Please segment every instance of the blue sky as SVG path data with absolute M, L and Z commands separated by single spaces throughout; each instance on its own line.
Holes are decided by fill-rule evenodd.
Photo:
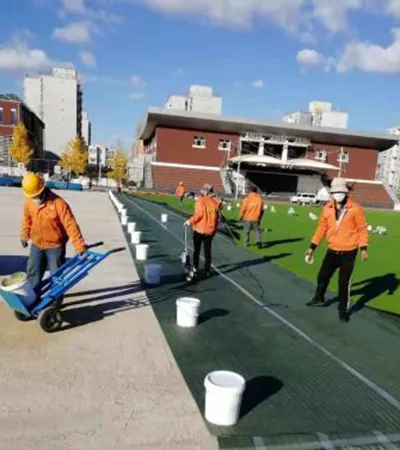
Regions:
M 95 143 L 112 143 L 121 138 L 130 147 L 138 121 L 143 117 L 148 106 L 161 106 L 171 93 L 185 94 L 191 84 L 204 84 L 212 86 L 216 94 L 223 96 L 223 114 L 278 120 L 283 113 L 306 108 L 311 100 L 332 101 L 337 108 L 350 114 L 349 128 L 382 132 L 400 122 L 400 0 L 20 0 L 16 2 L 0 2 L 0 91 L 21 93 L 21 80 L 24 72 L 45 71 L 55 64 L 73 63 L 84 79 L 84 106 L 92 119 L 93 135 Z

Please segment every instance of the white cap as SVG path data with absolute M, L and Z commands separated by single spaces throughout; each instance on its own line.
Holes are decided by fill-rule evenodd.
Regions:
M 348 193 L 349 191 L 348 186 L 347 188 L 346 180 L 342 178 L 334 178 L 331 184 L 330 191 L 332 193 Z

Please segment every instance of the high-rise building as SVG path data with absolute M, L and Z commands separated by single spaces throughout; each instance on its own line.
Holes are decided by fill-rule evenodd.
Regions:
M 168 99 L 165 105 L 166 109 L 189 111 L 208 114 L 221 114 L 222 110 L 222 98 L 214 95 L 211 87 L 197 85 L 193 85 L 189 87 L 189 92 L 186 96 L 180 95 L 171 95 Z
M 348 129 L 348 120 L 349 118 L 347 113 L 333 109 L 332 103 L 319 101 L 310 101 L 308 111 L 297 111 L 287 114 L 282 117 L 283 121 L 288 123 L 304 125 L 311 125 L 317 127 L 324 127 L 340 129 Z
M 86 141 L 86 145 L 90 146 L 91 144 L 91 123 L 89 119 L 88 113 L 84 110 L 82 113 L 82 138 Z
M 392 134 L 398 136 L 399 142 L 388 150 L 385 151 L 380 154 L 379 163 L 379 168 L 378 175 L 379 179 L 398 193 L 400 193 L 400 126 L 394 127 L 388 130 L 389 134 Z
M 59 155 L 67 149 L 70 141 L 77 136 L 82 136 L 82 92 L 78 76 L 76 69 L 70 68 L 53 68 L 52 74 L 43 74 L 36 76 L 25 76 L 24 83 L 25 101 L 28 107 L 35 112 L 45 124 L 44 149 Z

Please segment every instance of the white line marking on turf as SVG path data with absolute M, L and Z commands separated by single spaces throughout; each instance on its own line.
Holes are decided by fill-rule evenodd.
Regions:
M 364 436 L 360 437 L 345 439 L 340 439 L 329 441 L 333 449 L 348 449 L 355 447 L 375 445 L 380 444 L 379 439 L 375 436 Z M 266 450 L 320 450 L 322 446 L 322 442 L 319 441 L 315 442 L 311 442 L 301 443 L 282 445 L 270 446 L 266 446 Z M 394 435 L 388 435 L 387 438 L 389 442 L 400 442 L 400 434 L 396 434 Z
M 318 438 L 320 441 L 320 443 L 324 450 L 335 450 L 330 441 L 328 436 L 326 434 L 318 432 L 319 433 L 316 433 Z
M 215 271 L 223 278 L 234 286 L 247 297 L 263 309 L 289 328 L 340 366 L 346 371 L 352 375 L 377 394 L 400 412 L 400 401 L 375 383 L 342 360 L 336 356 L 297 327 L 272 309 L 262 303 L 243 287 L 238 283 L 222 272 L 214 265 L 212 265 Z M 136 204 L 137 203 L 128 197 L 128 201 L 139 210 L 144 213 L 171 235 L 184 244 L 183 240 L 169 229 L 163 226 L 159 220 L 140 206 Z
M 398 450 L 399 447 L 398 447 L 389 440 L 387 436 L 386 436 L 382 433 L 378 431 L 375 431 L 374 433 L 378 440 L 381 445 L 387 450 Z
M 252 441 L 253 439 L 254 450 L 266 450 L 266 449 L 263 438 L 261 437 L 253 437 Z

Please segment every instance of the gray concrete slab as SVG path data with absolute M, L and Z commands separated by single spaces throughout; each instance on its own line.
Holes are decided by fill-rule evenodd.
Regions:
M 25 323 L 17 322 L 5 304 L 0 303 L 0 448 L 17 450 L 42 449 L 106 450 L 117 449 L 153 449 L 210 450 L 218 448 L 216 441 L 209 433 L 178 368 L 145 294 L 138 283 L 138 275 L 128 251 L 111 256 L 101 264 L 72 291 L 72 295 L 66 299 L 65 315 L 69 323 L 61 332 L 45 334 L 35 321 Z M 71 205 L 88 242 L 104 240 L 111 246 L 127 245 L 111 204 L 104 193 L 60 193 Z M 0 188 L 1 217 L 0 222 L 0 270 L 4 271 L 5 262 L 9 271 L 18 270 L 28 252 L 19 246 L 19 231 L 22 209 L 22 191 L 9 188 Z

